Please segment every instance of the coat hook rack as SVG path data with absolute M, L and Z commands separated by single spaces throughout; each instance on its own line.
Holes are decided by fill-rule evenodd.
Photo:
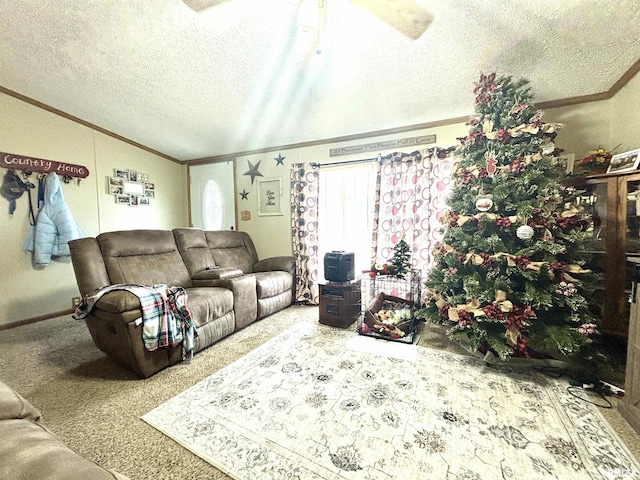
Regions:
M 32 157 L 28 157 L 10 153 L 0 152 L 0 167 L 15 170 L 23 171 L 26 176 L 34 172 L 45 174 L 53 172 L 59 175 L 65 183 L 69 183 L 73 178 L 77 178 L 78 182 L 89 175 L 89 170 L 85 166 Z

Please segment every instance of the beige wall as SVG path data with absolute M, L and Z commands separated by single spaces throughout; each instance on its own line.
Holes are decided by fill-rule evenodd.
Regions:
M 621 153 L 640 148 L 640 75 L 636 75 L 630 82 L 626 84 L 616 96 L 611 101 L 612 148 L 619 144 L 622 144 L 614 153 Z
M 186 225 L 186 167 L 174 163 L 54 114 L 0 93 L 0 151 L 21 155 L 85 165 L 90 171 L 89 177 L 78 183 L 63 184 L 64 197 L 77 222 L 87 235 L 93 236 L 101 232 L 117 229 L 150 228 L 171 228 Z M 17 207 L 12 219 L 8 214 L 8 201 L 0 197 L 0 229 L 3 247 L 0 251 L 0 325 L 43 316 L 70 309 L 72 297 L 78 295 L 72 266 L 68 260 L 54 261 L 42 270 L 32 267 L 31 256 L 21 250 L 28 231 L 28 199 L 25 193 L 17 202 Z M 106 177 L 117 167 L 147 173 L 156 187 L 157 196 L 148 207 L 133 207 L 116 205 L 112 196 L 107 194 Z M 4 176 L 5 170 L 0 168 L 0 174 Z

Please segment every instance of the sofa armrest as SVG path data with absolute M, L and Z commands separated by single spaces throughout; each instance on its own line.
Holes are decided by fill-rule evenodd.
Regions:
M 29 402 L 7 385 L 0 381 L 0 421 L 12 419 L 25 419 L 37 422 L 41 421 L 41 413 Z
M 254 272 L 282 271 L 290 272 L 294 272 L 295 264 L 293 256 L 280 256 L 278 257 L 273 257 L 261 260 L 260 260 L 253 265 Z
M 192 276 L 192 280 L 198 281 L 215 280 L 222 280 L 229 279 L 241 276 L 244 274 L 242 270 L 236 268 L 214 267 L 209 268 L 196 273 Z
M 101 296 L 96 302 L 93 309 L 95 309 L 114 314 L 123 314 L 129 312 L 135 312 L 139 318 L 142 314 L 141 310 L 141 306 L 139 298 L 131 292 L 123 290 L 115 290 Z

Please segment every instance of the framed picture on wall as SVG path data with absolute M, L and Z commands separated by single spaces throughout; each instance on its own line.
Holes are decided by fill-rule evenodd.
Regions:
M 258 196 L 258 216 L 271 216 L 282 215 L 281 194 L 281 179 L 264 179 L 262 180 L 257 180 Z
M 609 166 L 606 173 L 615 173 L 636 170 L 640 163 L 640 148 L 635 150 L 631 151 L 614 155 L 611 159 Z
M 114 172 L 114 176 L 121 179 L 127 180 L 131 179 L 129 177 L 129 170 L 119 169 L 115 169 Z

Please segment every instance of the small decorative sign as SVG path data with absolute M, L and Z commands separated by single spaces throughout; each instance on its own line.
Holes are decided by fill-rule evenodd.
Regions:
M 249 211 L 241 211 L 241 220 L 243 221 L 247 221 L 251 220 L 251 212 Z
M 276 179 L 270 179 L 258 180 L 258 216 L 267 216 L 282 215 L 281 204 L 281 195 L 280 178 Z
M 88 168 L 84 166 L 32 157 L 28 157 L 4 152 L 0 152 L 0 166 L 6 168 L 17 170 L 29 170 L 32 172 L 47 174 L 53 172 L 63 177 L 86 178 L 89 174 Z
M 436 141 L 436 135 L 426 135 L 422 136 L 406 138 L 373 143 L 354 146 L 330 149 L 330 155 L 331 157 L 343 155 L 355 154 L 374 151 L 387 150 L 393 148 L 399 148 L 435 143 Z

